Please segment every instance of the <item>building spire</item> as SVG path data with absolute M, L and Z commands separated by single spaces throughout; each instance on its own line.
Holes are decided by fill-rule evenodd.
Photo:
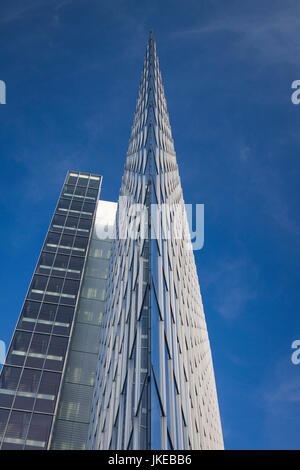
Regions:
M 149 36 L 121 187 L 117 219 L 117 232 L 120 236 L 113 241 L 111 269 L 108 281 L 106 305 L 102 320 L 97 391 L 91 424 L 89 448 L 106 449 L 198 449 L 223 448 L 223 442 L 211 356 L 195 262 L 184 227 L 188 226 L 169 118 L 154 37 L 152 29 Z

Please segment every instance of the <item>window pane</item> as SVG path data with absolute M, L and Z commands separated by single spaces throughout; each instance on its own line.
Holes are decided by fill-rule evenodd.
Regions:
M 40 334 L 34 334 L 33 337 L 30 347 L 29 352 L 29 354 L 34 355 L 45 355 L 47 351 L 48 341 L 49 341 L 49 337 L 48 335 Z
M 89 179 L 88 181 L 88 176 L 87 178 L 81 177 L 79 177 L 78 181 L 78 185 L 83 186 L 85 186 L 86 187 L 88 183 Z
M 83 284 L 81 295 L 84 298 L 96 300 L 101 300 L 101 301 L 105 300 L 106 286 L 106 281 L 101 279 L 86 278 Z
M 42 448 L 40 449 L 46 448 L 50 432 L 52 421 L 52 417 L 48 415 L 40 414 L 33 414 L 26 442 L 26 448 L 29 449 L 32 447 L 37 448 Z
M 16 390 L 17 388 L 21 372 L 22 369 L 18 367 L 14 367 L 4 366 L 0 378 L 0 388 L 3 389 L 12 390 Z
M 57 306 L 56 305 L 44 303 L 41 308 L 39 319 L 40 322 L 45 321 L 50 322 L 54 321 L 57 308 Z
M 12 367 L 4 366 L 2 373 L 0 377 L 0 406 L 7 407 L 11 407 L 14 397 L 13 391 L 17 390 L 17 388 L 21 372 L 21 368 L 17 367 Z
M 53 268 L 56 272 L 64 274 L 67 267 L 68 266 L 69 256 L 60 254 L 57 254 L 55 260 Z
M 85 195 L 86 189 L 83 187 L 77 186 L 77 187 L 74 194 L 76 198 L 76 194 L 78 196 L 80 196 L 84 197 Z
M 51 333 L 52 329 L 53 322 L 55 317 L 57 305 L 50 304 L 44 303 L 42 305 L 38 320 L 36 326 L 35 331 L 38 332 Z
M 48 279 L 47 277 L 38 275 L 35 275 L 32 282 L 29 293 L 29 298 L 37 300 L 41 300 L 43 298 L 44 292 L 45 292 Z
M 18 365 L 22 365 L 24 362 L 25 357 L 28 349 L 31 337 L 31 333 L 27 332 L 24 332 L 16 331 L 10 350 L 7 359 L 7 363 L 9 364 Z
M 93 258 L 89 258 L 86 267 L 86 275 L 91 277 L 98 278 L 107 279 L 109 270 L 109 260 L 100 260 Z
M 22 313 L 24 317 L 36 318 L 38 315 L 39 310 L 41 305 L 40 302 L 28 301 L 26 301 L 23 309 Z
M 65 223 L 66 217 L 65 215 L 61 215 L 55 214 L 53 218 L 52 224 L 51 226 L 51 230 L 57 231 L 61 231 Z
M 66 221 L 66 226 L 65 231 L 66 231 L 68 227 L 68 229 L 72 230 L 72 234 L 76 229 L 78 224 L 78 217 L 69 216 Z
M 99 187 L 100 179 L 90 179 L 89 182 L 89 188 L 97 188 Z
M 87 190 L 86 197 L 93 198 L 96 202 L 98 191 L 96 189 L 88 188 Z
M 65 354 L 68 342 L 68 338 L 61 337 L 57 336 L 52 336 L 48 352 L 48 358 L 45 363 L 45 369 L 54 370 L 62 370 L 64 363 Z
M 89 323 L 93 324 L 98 325 L 100 324 L 102 319 L 105 306 L 103 302 L 91 300 L 80 298 L 78 309 L 78 321 L 85 323 Z
M 58 249 L 59 252 L 62 253 L 70 254 L 73 244 L 74 237 L 70 235 L 65 235 L 64 233 L 61 238 L 60 245 Z
M 89 202 L 84 202 L 82 209 L 83 212 L 93 213 L 95 208 L 95 203 Z
M 73 280 L 67 280 L 69 279 L 65 280 L 63 291 L 64 293 L 76 296 L 78 291 L 79 285 L 79 281 Z
M 9 443 L 13 443 L 22 445 L 26 436 L 28 429 L 30 418 L 30 413 L 18 411 L 13 411 L 10 418 L 5 435 L 5 440 Z
M 48 235 L 46 240 L 44 249 L 48 251 L 54 251 L 54 253 L 57 249 L 57 246 L 59 243 L 60 238 L 60 234 L 50 232 Z
M 63 235 L 61 239 L 60 245 L 61 244 L 63 246 L 72 247 L 73 243 L 73 241 L 74 237 L 70 235 Z
M 79 254 L 84 254 L 88 243 L 88 239 L 83 237 L 76 237 L 74 241 L 74 247 L 77 255 L 77 251 L 78 253 Z
M 3 443 L 1 449 L 2 450 L 23 450 L 23 444 L 15 444 L 4 442 Z
M 45 334 L 38 334 L 38 333 L 33 335 L 33 337 L 28 354 L 28 357 L 26 361 L 26 366 L 31 367 L 42 368 L 47 350 L 49 340 L 49 336 Z
M 87 235 L 90 230 L 92 224 L 92 220 L 88 219 L 82 219 L 82 217 L 79 221 L 79 223 L 78 228 L 82 230 L 82 231 L 86 231 Z
M 48 284 L 47 291 L 45 295 L 45 301 L 58 303 L 64 280 L 61 278 L 55 277 L 51 277 Z
M 0 441 L 2 438 L 4 433 L 8 418 L 9 412 L 10 411 L 6 410 L 0 409 Z
M 56 277 L 50 277 L 47 289 L 48 292 L 60 293 L 62 289 L 63 281 L 64 283 L 63 279 Z
M 83 266 L 84 260 L 84 259 L 76 257 L 71 257 L 70 260 L 69 269 L 76 270 L 77 270 L 81 271 Z
M 64 187 L 62 195 L 67 198 L 72 197 L 73 191 L 74 193 L 75 186 L 67 184 Z
M 79 212 L 81 211 L 82 203 L 82 201 L 77 201 L 73 200 L 71 203 L 70 210 L 74 211 Z
M 67 212 L 69 208 L 70 204 L 71 201 L 68 199 L 60 199 L 59 204 L 58 202 L 57 210 L 59 214 L 63 214 Z
M 36 411 L 51 413 L 55 412 L 54 411 L 56 400 L 60 382 L 61 374 L 50 372 L 43 372 L 42 379 L 39 388 L 35 408 Z
M 59 305 L 58 309 L 53 330 L 53 334 L 57 334 L 68 335 L 70 330 L 73 319 L 74 313 L 74 308 L 69 306 Z
M 68 267 L 67 277 L 69 278 L 73 278 L 78 279 L 81 277 L 82 267 L 83 269 L 84 258 L 78 257 L 71 257 L 70 260 L 69 269 Z
M 37 370 L 24 369 L 20 382 L 17 395 L 14 404 L 14 408 L 22 409 L 27 410 L 32 410 L 34 403 L 35 395 L 34 395 L 37 391 L 38 386 L 41 374 L 41 372 Z
M 70 174 L 67 180 L 67 184 L 75 185 L 77 182 L 77 176 L 75 175 Z
M 18 327 L 18 328 L 23 329 L 30 331 L 34 330 L 35 322 L 36 318 L 37 318 L 41 303 L 39 302 L 30 301 L 26 301 L 23 308 L 22 313 Z
M 111 243 L 106 241 L 97 240 L 93 240 L 91 244 L 89 255 L 92 257 L 105 259 L 109 259 L 110 258 L 111 250 Z
M 35 275 L 33 279 L 32 286 L 30 286 L 34 289 L 43 290 L 45 290 L 48 278 L 44 276 Z
M 61 303 L 71 304 L 75 304 L 78 291 L 79 287 L 79 281 L 67 279 L 66 278 L 63 289 L 63 294 L 61 299 Z
M 55 255 L 52 253 L 42 252 L 39 260 L 38 267 L 37 269 L 40 274 L 49 274 L 50 271 L 53 263 L 54 257 Z
M 0 390 L 0 407 L 7 408 L 11 408 L 14 398 L 14 393 L 11 391 L 5 392 L 5 390 Z
M 38 389 L 38 386 L 41 374 L 41 371 L 38 370 L 28 369 L 25 368 L 23 371 L 18 389 L 18 391 L 36 393 Z

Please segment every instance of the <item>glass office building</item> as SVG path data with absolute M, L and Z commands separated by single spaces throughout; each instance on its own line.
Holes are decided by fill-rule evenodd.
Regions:
M 107 304 L 101 327 L 99 355 L 88 444 L 89 449 L 223 449 L 223 441 L 211 353 L 195 263 L 188 228 L 179 174 L 154 39 L 150 34 L 139 91 L 121 188 L 116 223 L 116 239 L 113 243 L 107 290 Z
M 72 171 L 68 173 L 36 267 L 0 377 L 0 449 L 223 449 L 223 440 L 211 352 L 174 147 L 154 39 L 151 32 L 147 48 L 118 204 L 99 200 L 102 176 Z
M 102 318 L 111 241 L 97 240 L 96 227 L 104 202 L 98 202 L 102 177 L 98 175 L 70 171 L 67 175 L 19 318 L 0 377 L 0 449 L 11 449 L 85 448 L 87 436 L 96 360 L 98 349 L 99 324 Z

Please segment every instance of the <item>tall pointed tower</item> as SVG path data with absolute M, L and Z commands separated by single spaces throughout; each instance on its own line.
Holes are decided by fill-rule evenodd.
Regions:
M 116 223 L 116 238 L 113 243 L 107 291 L 106 308 L 102 323 L 97 375 L 95 383 L 88 448 L 95 449 L 223 449 L 223 441 L 211 354 L 194 257 L 190 241 L 178 234 L 178 226 L 187 227 L 186 216 L 176 157 L 154 38 L 151 31 L 146 53 L 119 199 Z

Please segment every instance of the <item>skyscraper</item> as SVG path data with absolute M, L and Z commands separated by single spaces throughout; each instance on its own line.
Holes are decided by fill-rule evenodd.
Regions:
M 99 357 L 88 446 L 95 449 L 202 449 L 223 448 L 223 442 L 211 354 L 193 252 L 187 232 L 187 222 L 179 174 L 154 39 L 150 32 L 136 107 L 118 205 L 116 239 L 113 243 L 109 277 L 108 281 L 106 311 L 101 325 Z
M 190 237 L 174 147 L 154 39 L 151 32 L 147 48 L 118 204 L 99 201 L 102 176 L 69 170 L 28 291 L 0 378 L 0 449 L 206 449 L 223 448 L 223 442 L 212 360 L 196 268 Z
M 87 440 L 90 411 L 98 348 L 99 327 L 104 309 L 105 288 L 111 245 L 111 241 L 97 239 L 97 229 L 101 223 L 108 223 L 113 217 L 115 204 L 99 201 L 100 188 L 102 177 L 97 175 L 70 171 L 67 175 L 27 293 L 0 377 L 0 449 L 84 449 Z

